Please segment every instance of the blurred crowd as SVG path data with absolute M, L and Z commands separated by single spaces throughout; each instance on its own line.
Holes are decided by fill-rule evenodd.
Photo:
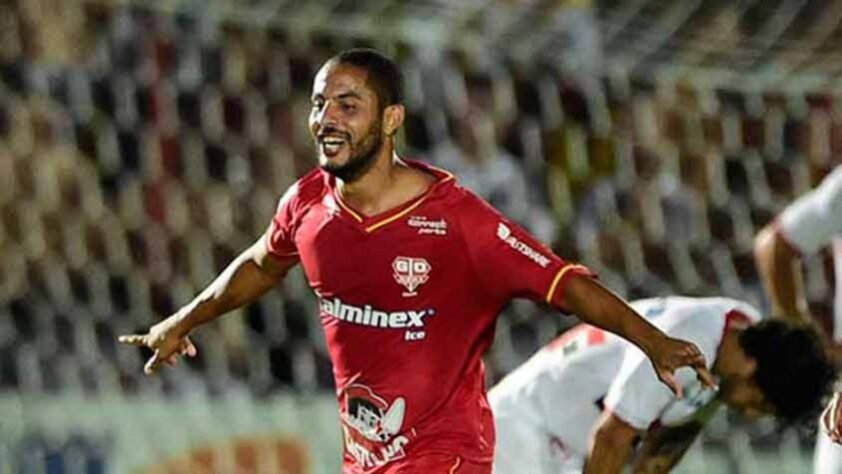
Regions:
M 212 395 L 241 390 L 260 396 L 282 388 L 304 391 L 330 387 L 332 380 L 312 295 L 300 274 L 253 306 L 196 334 L 199 356 L 186 370 L 141 382 L 144 353 L 115 346 L 115 335 L 146 327 L 190 299 L 247 244 L 265 230 L 278 198 L 290 183 L 316 164 L 306 125 L 310 80 L 324 59 L 346 46 L 377 46 L 400 59 L 406 79 L 408 119 L 403 136 L 405 153 L 454 171 L 460 180 L 564 255 L 594 269 L 608 285 L 629 298 L 668 294 L 731 295 L 764 306 L 751 252 L 752 236 L 788 201 L 807 190 L 840 160 L 842 120 L 839 98 L 831 94 L 781 90 L 749 90 L 737 84 L 712 85 L 686 74 L 642 79 L 623 70 L 589 76 L 469 54 L 461 50 L 437 50 L 400 43 L 378 44 L 376 39 L 293 34 L 281 28 L 264 28 L 105 2 L 78 2 L 67 8 L 47 1 L 15 3 L 0 13 L 0 243 L 0 389 L 32 393 L 177 393 L 198 388 Z M 494 380 L 518 364 L 536 348 L 572 323 L 527 302 L 505 310 L 490 363 Z M 815 314 L 827 316 L 832 276 L 822 256 L 808 266 L 807 283 Z

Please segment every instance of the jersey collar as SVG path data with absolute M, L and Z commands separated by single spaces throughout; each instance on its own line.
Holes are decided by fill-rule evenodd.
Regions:
M 360 225 L 366 233 L 371 233 L 387 226 L 392 223 L 400 220 L 419 207 L 445 186 L 455 182 L 455 175 L 443 169 L 415 160 L 400 158 L 404 163 L 433 175 L 436 179 L 424 193 L 396 207 L 375 215 L 367 216 L 354 209 L 342 200 L 335 185 L 335 177 L 324 172 L 326 183 L 343 213 Z

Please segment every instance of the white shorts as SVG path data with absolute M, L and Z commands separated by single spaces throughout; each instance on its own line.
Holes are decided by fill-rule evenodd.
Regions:
M 495 417 L 496 433 L 496 444 L 492 474 L 582 474 L 584 458 L 573 454 L 568 451 L 560 440 L 545 432 L 538 427 L 520 417 L 497 413 Z
M 842 445 L 836 444 L 825 434 L 821 426 L 818 430 L 816 445 L 814 453 L 814 474 L 842 474 Z

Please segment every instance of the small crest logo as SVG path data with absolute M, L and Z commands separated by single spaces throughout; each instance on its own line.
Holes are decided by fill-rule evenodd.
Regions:
M 504 241 L 510 237 L 511 233 L 510 229 L 504 224 L 502 223 L 498 223 L 497 234 L 498 237 Z
M 393 275 L 398 284 L 403 286 L 408 290 L 401 295 L 406 297 L 417 296 L 416 289 L 428 281 L 431 269 L 431 265 L 423 258 L 404 257 L 400 256 L 392 262 Z

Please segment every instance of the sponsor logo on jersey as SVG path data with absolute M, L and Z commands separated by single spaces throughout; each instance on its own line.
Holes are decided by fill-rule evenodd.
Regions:
M 539 265 L 545 268 L 549 265 L 551 261 L 549 258 L 533 249 L 533 248 L 517 239 L 512 233 L 510 228 L 503 223 L 498 223 L 497 235 L 500 239 L 511 247 Z
M 430 220 L 424 216 L 411 216 L 408 220 L 408 224 L 410 227 L 417 228 L 419 235 L 447 235 L 447 223 L 444 219 Z
M 419 310 L 393 311 L 393 312 L 382 311 L 367 305 L 361 307 L 345 303 L 338 298 L 331 299 L 321 299 L 320 304 L 321 311 L 335 318 L 349 323 L 372 327 L 396 329 L 425 328 L 425 318 L 435 314 L 435 310 L 431 308 Z
M 420 258 L 398 256 L 392 263 L 393 276 L 397 282 L 408 290 L 401 294 L 405 297 L 411 297 L 417 295 L 416 289 L 428 281 L 430 272 L 432 268 L 426 259 Z
M 397 397 L 390 403 L 373 392 L 369 387 L 359 384 L 352 384 L 344 388 L 340 397 L 340 405 L 343 435 L 346 452 L 350 454 L 361 468 L 382 466 L 392 461 L 405 457 L 405 447 L 415 435 L 414 429 L 404 434 L 400 434 L 406 410 L 406 405 L 404 397 Z

